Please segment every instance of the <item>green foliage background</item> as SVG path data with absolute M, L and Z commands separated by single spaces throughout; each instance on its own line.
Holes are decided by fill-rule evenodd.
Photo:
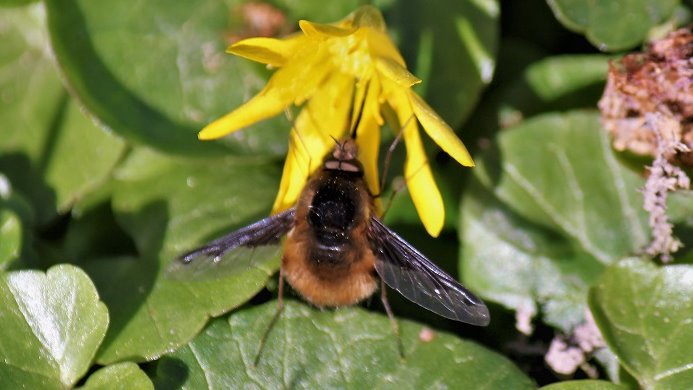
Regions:
M 447 208 L 446 229 L 438 240 L 426 236 L 405 193 L 398 195 L 385 221 L 484 299 L 492 309 L 492 326 L 480 330 L 440 319 L 390 293 L 401 327 L 406 359 L 401 361 L 387 320 L 375 299 L 361 307 L 322 312 L 292 299 L 270 336 L 258 367 L 252 365 L 260 337 L 274 313 L 277 255 L 269 256 L 256 266 L 197 283 L 166 279 L 162 271 L 176 254 L 267 215 L 278 186 L 289 126 L 285 118 L 275 118 L 216 142 L 198 142 L 196 132 L 261 89 L 270 72 L 259 65 L 224 54 L 227 36 L 247 29 L 237 14 L 241 0 L 162 1 L 0 0 L 0 273 L 0 388 L 239 388 L 325 387 L 346 388 L 532 388 L 554 382 L 550 389 L 686 388 L 693 380 L 693 197 L 683 193 L 670 200 L 676 232 L 687 245 L 669 266 L 637 255 L 650 238 L 639 190 L 643 185 L 643 166 L 611 149 L 595 108 L 605 82 L 608 60 L 642 45 L 651 35 L 690 21 L 691 1 L 631 0 L 617 2 L 453 0 L 429 2 L 376 0 L 413 73 L 425 80 L 418 91 L 455 128 L 472 151 L 479 166 L 464 170 L 429 143 L 428 147 Z M 553 375 L 533 349 L 545 350 L 554 334 L 569 334 L 591 311 L 609 347 L 596 356 L 601 380 L 566 380 Z M 293 29 L 298 19 L 328 22 L 340 19 L 361 4 L 355 0 L 335 2 L 273 0 Z M 514 310 L 535 312 L 535 334 L 528 338 L 515 331 Z M 430 342 L 418 335 L 428 327 L 436 330 Z M 399 176 L 402 156 L 396 153 L 393 172 Z

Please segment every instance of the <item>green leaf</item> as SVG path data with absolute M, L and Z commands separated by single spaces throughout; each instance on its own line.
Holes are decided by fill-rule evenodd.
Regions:
M 37 271 L 20 271 L 4 274 L 0 279 L 0 316 L 3 320 L 3 330 L 0 334 L 0 378 L 2 388 L 62 388 L 72 386 L 87 370 L 105 333 L 109 322 L 107 308 L 99 299 L 96 290 L 85 273 L 72 265 L 60 265 L 51 268 L 45 273 Z
M 552 384 L 550 385 L 541 387 L 540 390 L 626 390 L 628 387 L 610 382 L 598 380 L 572 380 Z
M 113 206 L 117 217 L 125 229 L 131 233 L 142 254 L 158 254 L 160 249 L 166 251 L 165 255 L 176 255 L 196 244 L 201 244 L 200 239 L 209 239 L 225 232 L 228 227 L 252 220 L 264 218 L 269 215 L 269 208 L 277 192 L 280 167 L 270 159 L 240 160 L 234 157 L 199 159 L 173 158 L 142 147 L 133 151 L 115 174 L 116 180 L 113 198 Z M 149 209 L 157 209 L 159 204 L 164 205 L 166 217 L 163 221 L 165 230 L 164 241 L 157 243 L 150 240 L 162 227 L 152 223 L 141 213 Z
M 693 265 L 675 265 L 658 267 L 648 261 L 640 259 L 626 259 L 610 267 L 590 292 L 590 306 L 596 322 L 608 345 L 617 355 L 621 363 L 643 388 L 654 389 L 673 389 L 689 387 L 693 380 L 693 354 L 690 349 L 693 344 Z
M 0 10 L 0 24 L 4 26 L 0 31 L 0 39 L 3 43 L 0 53 L 0 70 L 8 76 L 0 78 L 0 88 L 3 92 L 3 102 L 0 106 L 0 119 L 4 128 L 3 135 L 0 139 L 0 171 L 9 177 L 14 187 L 21 190 L 34 204 L 39 221 L 46 221 L 55 214 L 55 196 L 40 178 L 40 168 L 47 137 L 47 131 L 53 124 L 54 118 L 65 96 L 59 77 L 49 58 L 49 50 L 43 27 L 42 5 L 41 4 L 22 8 Z
M 385 6 L 384 11 L 387 18 L 389 30 L 398 37 L 399 47 L 413 73 L 424 81 L 416 89 L 435 110 L 454 128 L 458 127 L 470 114 L 485 87 L 491 82 L 496 65 L 495 58 L 498 43 L 500 7 L 496 0 L 478 1 L 462 1 L 450 0 L 431 2 L 409 2 L 403 1 L 393 2 L 390 7 Z
M 44 224 L 54 217 L 58 211 L 65 212 L 73 203 L 95 187 L 110 172 L 122 152 L 124 146 L 122 141 L 96 127 L 91 119 L 82 113 L 78 104 L 68 96 L 62 85 L 50 56 L 44 25 L 43 6 L 40 4 L 19 9 L 0 10 L 0 22 L 5 26 L 0 33 L 4 48 L 0 53 L 0 66 L 3 73 L 12 76 L 1 78 L 0 87 L 3 91 L 3 104 L 0 108 L 0 119 L 7 130 L 0 140 L 0 168 L 10 179 L 15 187 L 29 198 L 36 210 L 39 223 Z
M 226 153 L 230 150 L 251 154 L 277 155 L 286 152 L 285 135 L 290 125 L 283 118 L 255 125 L 250 131 L 238 133 L 222 142 L 199 142 L 195 135 L 205 124 L 238 106 L 263 87 L 268 73 L 264 68 L 248 61 L 225 54 L 227 35 L 240 27 L 233 24 L 232 11 L 242 2 L 236 1 L 209 0 L 173 3 L 163 0 L 143 2 L 132 0 L 105 3 L 86 0 L 48 0 L 47 5 L 49 30 L 56 57 L 72 90 L 93 115 L 114 131 L 130 140 L 170 152 L 201 155 Z
M 14 190 L 11 183 L 7 177 L 0 173 L 0 270 L 4 270 L 16 266 L 21 263 L 32 264 L 36 256 L 32 247 L 33 235 L 33 230 L 35 223 L 35 215 L 29 203 L 25 200 L 23 196 Z
M 105 390 L 112 389 L 136 389 L 140 390 L 149 389 L 154 389 L 152 382 L 146 374 L 139 368 L 137 364 L 130 362 L 125 362 L 103 367 L 90 376 L 83 387 L 80 389 L 87 390 L 97 390 L 101 389 Z
M 321 0 L 303 0 L 299 1 L 287 0 L 278 0 L 271 3 L 277 5 L 281 10 L 286 12 L 287 19 L 287 23 L 297 28 L 299 18 L 322 23 L 331 23 L 342 19 L 358 8 L 363 3 L 359 0 L 345 0 L 337 2 L 332 2 L 329 7 L 325 7 L 325 3 Z
M 119 257 L 90 262 L 84 265 L 111 311 L 112 323 L 98 357 L 99 363 L 106 364 L 125 359 L 140 361 L 153 359 L 184 344 L 200 331 L 210 316 L 217 316 L 247 301 L 259 291 L 279 266 L 278 254 L 261 259 L 254 259 L 254 267 L 246 267 L 236 273 L 210 280 L 185 282 L 166 278 L 163 271 L 175 257 L 192 248 L 234 229 L 267 216 L 277 187 L 278 168 L 264 160 L 253 162 L 230 159 L 173 159 L 146 149 L 135 149 L 117 172 L 114 186 L 113 207 L 116 219 L 124 230 L 132 237 L 140 257 Z
M 605 51 L 617 51 L 631 48 L 640 44 L 645 40 L 650 29 L 666 21 L 672 14 L 679 4 L 679 0 L 635 0 L 592 2 L 588 2 L 572 0 L 551 0 L 547 2 L 551 7 L 555 15 L 567 28 L 585 34 L 588 40 L 599 49 Z
M 99 203 L 90 203 L 95 200 L 90 196 L 89 199 L 81 200 L 79 209 L 72 210 L 70 223 L 62 239 L 61 251 L 67 257 L 81 262 L 87 259 L 110 257 L 125 255 L 132 255 L 137 253 L 133 240 L 117 223 L 113 214 L 110 197 Z M 101 191 L 105 187 L 100 187 Z
M 477 137 L 484 139 L 502 129 L 513 126 L 525 119 L 547 111 L 565 111 L 578 109 L 593 108 L 603 92 L 608 66 L 608 57 L 601 55 L 575 55 L 543 56 L 526 41 L 511 41 L 504 44 L 499 61 L 502 71 L 494 81 L 496 88 L 489 91 L 484 100 L 461 133 L 466 136 L 465 141 L 469 146 L 474 144 L 469 141 Z
M 0 0 L 0 7 L 13 7 L 27 5 L 37 1 L 38 0 Z
M 55 192 L 58 211 L 65 212 L 75 203 L 104 182 L 121 157 L 125 148 L 125 143 L 119 138 L 108 132 L 102 130 L 95 126 L 92 119 L 87 117 L 73 98 L 66 103 L 61 120 L 60 131 L 53 135 L 51 150 L 46 162 L 44 177 L 47 183 Z
M 637 189 L 642 186 L 642 179 L 620 165 L 610 147 L 608 137 L 600 127 L 598 115 L 590 112 L 572 112 L 565 114 L 550 114 L 537 117 L 499 134 L 495 144 L 479 158 L 473 183 L 463 198 L 460 234 L 463 248 L 460 261 L 463 279 L 467 286 L 484 297 L 510 308 L 536 312 L 540 304 L 546 322 L 567 331 L 583 320 L 587 289 L 600 273 L 604 266 L 642 248 L 648 240 L 645 214 L 641 209 L 641 200 Z
M 685 191 L 680 190 L 670 194 L 667 206 L 668 206 L 667 213 L 674 223 L 685 223 L 687 222 L 691 225 L 693 225 L 693 191 L 689 190 Z
M 608 57 L 600 55 L 562 55 L 564 56 L 547 57 L 528 66 L 524 71 L 522 77 L 511 83 L 502 91 L 499 117 L 499 123 L 505 127 L 517 121 L 545 111 L 562 111 L 570 109 L 594 107 L 595 103 L 602 95 L 608 69 Z
M 407 321 L 399 321 L 405 357 L 402 361 L 398 352 L 396 339 L 387 318 L 358 308 L 347 308 L 334 311 L 320 311 L 301 304 L 289 301 L 276 324 L 271 330 L 257 368 L 253 364 L 261 338 L 276 310 L 276 302 L 233 314 L 228 320 L 217 319 L 201 334 L 184 348 L 160 360 L 154 383 L 163 388 L 181 387 L 186 388 L 238 388 L 250 384 L 262 388 L 345 388 L 349 389 L 410 388 L 486 388 L 525 389 L 534 388 L 532 382 L 507 359 L 474 343 L 462 340 L 450 335 L 433 331 L 419 324 Z M 422 332 L 431 334 L 433 338 L 429 341 L 422 340 Z
M 414 88 L 453 128 L 458 128 L 471 114 L 483 92 L 495 76 L 496 56 L 499 37 L 499 4 L 494 0 L 480 2 L 466 1 L 443 1 L 423 3 L 401 1 L 382 5 L 391 33 L 395 36 L 412 72 L 423 81 Z M 455 163 L 444 164 L 437 161 L 433 154 L 440 152 L 439 146 L 427 148 L 431 167 L 436 178 L 436 183 L 444 200 L 445 212 L 445 229 L 453 230 L 457 225 L 457 200 L 460 195 L 460 175 L 464 175 L 467 168 Z M 387 221 L 394 224 L 421 225 L 420 219 L 406 189 L 395 196 L 387 213 Z M 404 160 L 394 153 L 390 173 L 401 173 Z M 465 130 L 460 137 L 471 150 L 475 146 Z M 473 132 L 479 128 L 479 122 L 475 116 L 469 126 Z M 483 120 L 491 115 L 481 115 Z
M 19 217 L 11 210 L 2 208 L 0 204 L 0 269 L 4 269 L 8 263 L 17 258 L 20 253 L 23 233 L 21 223 Z

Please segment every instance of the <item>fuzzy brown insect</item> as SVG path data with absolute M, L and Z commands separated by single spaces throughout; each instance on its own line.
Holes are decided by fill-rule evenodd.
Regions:
M 376 214 L 372 195 L 365 184 L 362 165 L 358 160 L 356 143 L 351 139 L 338 142 L 332 154 L 326 158 L 322 168 L 308 181 L 295 207 L 257 222 L 180 256 L 178 269 L 185 270 L 185 265 L 198 264 L 214 273 L 215 267 L 236 251 L 252 249 L 279 244 L 282 237 L 286 235 L 280 273 L 279 305 L 281 309 L 283 278 L 309 302 L 320 307 L 336 307 L 355 304 L 370 296 L 377 290 L 379 280 L 415 303 L 446 318 L 480 326 L 488 325 L 490 318 L 488 310 L 483 302 L 380 221 Z M 382 299 L 388 314 L 392 317 L 382 284 Z

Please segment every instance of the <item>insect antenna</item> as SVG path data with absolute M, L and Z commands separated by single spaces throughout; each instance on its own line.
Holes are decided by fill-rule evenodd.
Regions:
M 330 134 L 328 134 L 330 138 L 334 141 L 336 147 L 337 145 L 337 147 L 341 146 L 341 145 L 338 139 L 333 136 Z

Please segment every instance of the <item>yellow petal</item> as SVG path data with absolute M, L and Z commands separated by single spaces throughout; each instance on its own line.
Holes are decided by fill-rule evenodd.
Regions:
M 227 48 L 227 52 L 254 61 L 278 67 L 284 66 L 287 60 L 295 54 L 297 45 L 303 44 L 304 35 L 299 34 L 295 34 L 283 39 L 266 38 L 262 37 L 245 39 L 235 43 Z
M 369 192 L 374 195 L 379 196 L 375 198 L 376 211 L 378 215 L 382 215 L 382 202 L 380 197 L 382 193 L 380 186 L 378 167 L 378 159 L 380 140 L 380 128 L 372 116 L 367 117 L 359 124 L 359 136 L 355 139 L 359 150 L 359 160 L 363 164 L 364 176 Z
M 241 129 L 261 120 L 271 117 L 279 113 L 292 102 L 293 96 L 281 93 L 276 89 L 266 87 L 264 91 L 233 111 L 207 125 L 199 132 L 198 137 L 201 140 L 213 140 L 224 136 L 234 131 Z
M 311 156 L 316 156 L 318 160 L 313 163 L 316 167 L 321 165 L 324 156 L 335 144 L 333 138 L 340 139 L 350 128 L 350 111 L 353 94 L 354 79 L 350 75 L 339 72 L 332 72 L 304 108 L 296 122 L 296 128 L 303 137 L 308 133 L 308 138 L 320 139 L 328 146 L 328 150 L 322 151 L 315 151 L 310 144 L 306 145 Z
M 369 190 L 372 194 L 381 194 L 382 190 L 380 187 L 378 164 L 378 159 L 380 140 L 380 131 L 383 121 L 379 113 L 379 100 L 380 88 L 378 82 L 374 79 L 369 83 L 366 97 L 363 105 L 360 122 L 356 131 L 356 141 L 359 148 L 359 158 L 364 168 L 364 174 Z
M 431 139 L 447 153 L 462 165 L 471 167 L 475 165 L 468 151 L 460 139 L 456 136 L 454 132 L 447 124 L 426 102 L 413 91 L 409 91 L 411 105 L 416 116 Z
M 400 126 L 407 125 L 402 129 L 407 152 L 407 156 L 405 164 L 405 179 L 413 202 L 418 214 L 428 233 L 433 237 L 437 237 L 442 229 L 444 222 L 445 214 L 443 201 L 432 174 L 421 140 L 416 122 L 413 118 L 413 113 L 408 96 L 409 90 L 398 86 L 388 79 L 381 79 L 385 96 L 390 106 L 396 113 Z
M 198 135 L 199 140 L 210 140 L 222 137 L 232 132 L 273 116 L 281 112 L 292 103 L 299 105 L 314 93 L 314 91 L 331 69 L 326 58 L 326 48 L 319 45 L 305 45 L 298 50 L 298 59 L 288 63 L 283 67 L 276 71 L 262 91 L 250 100 L 236 109 L 206 126 Z
M 294 99 L 294 104 L 298 106 L 302 104 L 313 95 L 318 88 L 334 69 L 332 60 L 330 61 L 328 48 L 318 40 L 314 39 L 309 39 L 297 52 L 295 59 L 291 61 L 284 67 L 277 71 L 268 84 L 280 85 L 293 93 Z
M 375 29 L 379 31 L 385 31 L 386 27 L 385 22 L 381 13 L 378 8 L 368 5 L 364 5 L 352 13 L 348 18 L 351 18 L 353 21 L 353 25 L 360 28 L 371 28 Z
M 406 68 L 405 61 L 392 41 L 386 32 L 371 28 L 364 28 L 358 31 L 362 31 L 368 43 L 370 54 L 372 58 L 385 58 L 395 62 Z
M 315 92 L 311 99 L 305 106 L 296 122 L 296 128 L 303 137 L 305 132 L 325 140 L 329 140 L 330 147 L 336 145 L 331 137 L 339 139 L 350 129 L 350 112 L 353 95 L 354 78 L 347 74 L 339 72 L 332 72 Z M 318 166 L 322 161 L 323 153 L 319 153 Z M 314 151 L 309 148 L 310 154 L 314 156 Z
M 412 121 L 404 131 L 404 138 L 406 146 L 407 154 L 404 171 L 408 189 L 419 216 L 427 231 L 431 236 L 436 237 L 439 235 L 443 227 L 445 214 L 443 201 L 431 171 L 421 140 L 418 130 L 418 126 Z
M 388 58 L 376 58 L 375 62 L 377 70 L 385 77 L 393 81 L 402 87 L 408 88 L 422 81 L 409 72 L 406 68 L 395 61 Z
M 353 78 L 344 74 L 336 72 L 331 74 L 322 86 L 315 93 L 313 97 L 305 106 L 297 118 L 295 124 L 295 131 L 291 131 L 290 148 L 293 154 L 287 157 L 294 160 L 290 166 L 285 165 L 285 174 L 289 173 L 286 183 L 283 178 L 272 212 L 277 212 L 289 207 L 295 203 L 309 175 L 322 165 L 324 157 L 335 145 L 333 138 L 340 139 L 348 129 L 350 109 L 353 90 Z
M 303 158 L 300 157 L 296 143 L 293 141 L 295 133 L 291 130 L 287 157 L 284 166 L 278 193 L 272 208 L 272 213 L 275 214 L 292 207 L 300 193 L 309 175 L 306 164 L 303 163 Z
M 299 26 L 305 35 L 311 37 L 327 38 L 332 37 L 345 37 L 355 32 L 357 28 L 349 27 L 341 27 L 334 25 L 316 23 L 304 20 L 299 20 Z

